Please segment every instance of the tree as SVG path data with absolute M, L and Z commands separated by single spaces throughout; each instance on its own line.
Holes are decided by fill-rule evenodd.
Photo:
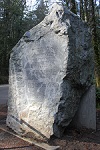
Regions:
M 89 15 L 90 17 L 88 18 L 90 18 L 88 22 L 92 32 L 92 39 L 94 48 L 95 56 L 95 70 L 96 80 L 97 86 L 99 86 L 100 88 L 100 48 L 98 39 L 97 28 L 96 24 L 95 9 L 95 5 L 93 0 L 89 0 L 89 8 L 90 12 Z
M 2 15 L 0 19 L 0 61 L 1 59 L 0 68 L 0 75 L 1 77 L 8 76 L 9 57 L 9 54 L 13 46 L 15 45 L 22 35 L 23 34 L 22 25 L 24 13 L 24 10 L 25 0 L 13 0 L 15 1 L 9 0 L 2 0 L 0 3 L 0 7 L 2 10 Z
M 34 9 L 31 11 L 27 11 L 26 16 L 25 14 L 24 20 L 25 28 L 28 30 L 34 26 L 35 26 L 41 22 L 44 18 L 48 12 L 48 7 L 44 1 L 42 0 L 39 1 L 41 2 L 37 5 L 35 5 L 35 9 Z
M 0 3 L 0 10 L 2 10 L 2 13 L 0 17 L 0 59 L 1 63 L 0 63 L 0 82 L 4 83 L 3 82 L 2 80 L 7 83 L 7 80 L 5 81 L 5 78 L 8 79 L 8 74 L 9 68 L 8 70 L 9 64 L 9 56 L 10 52 L 15 45 L 18 41 L 23 35 L 25 32 L 31 28 L 36 25 L 43 20 L 47 12 L 48 8 L 44 2 L 45 1 L 41 0 L 40 1 L 33 11 L 29 12 L 30 11 L 26 11 L 26 0 L 1 0 Z
M 84 7 L 84 5 L 83 0 L 80 0 L 80 17 L 84 20 L 85 20 Z
M 88 12 L 88 0 L 84 0 L 84 7 L 85 17 L 85 21 L 88 21 L 89 17 Z

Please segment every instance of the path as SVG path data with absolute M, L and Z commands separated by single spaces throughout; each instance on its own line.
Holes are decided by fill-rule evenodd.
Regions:
M 0 85 L 0 104 L 6 104 L 8 100 L 8 91 L 9 85 L 5 84 L 7 85 Z

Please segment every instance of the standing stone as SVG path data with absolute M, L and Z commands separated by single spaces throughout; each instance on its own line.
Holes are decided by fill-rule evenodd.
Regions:
M 45 18 L 42 22 L 30 30 L 25 33 L 21 39 L 13 49 L 10 58 L 10 63 L 9 86 L 10 84 L 9 93 L 8 112 L 7 121 L 7 125 L 19 134 L 28 136 L 29 132 L 38 138 L 45 139 L 51 138 L 49 137 L 54 134 L 58 137 L 61 137 L 65 129 L 69 124 L 74 116 L 79 106 L 79 103 L 82 96 L 88 89 L 92 84 L 94 75 L 93 54 L 93 50 L 91 42 L 91 35 L 88 27 L 86 23 L 82 22 L 80 18 L 74 14 L 64 8 L 64 6 L 58 4 L 54 4 L 50 13 Z
M 75 127 L 79 129 L 86 128 L 96 130 L 96 95 L 95 86 L 94 85 L 90 86 L 88 90 L 87 89 L 87 93 L 86 91 L 81 99 L 80 104 L 78 110 L 75 115 L 70 125 L 70 126 Z

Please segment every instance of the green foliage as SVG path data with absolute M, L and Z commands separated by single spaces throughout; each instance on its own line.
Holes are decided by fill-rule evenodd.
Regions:
M 13 46 L 17 43 L 21 36 L 22 36 L 23 32 L 21 29 L 22 28 L 21 23 L 22 25 L 23 14 L 24 8 L 23 1 L 19 0 L 13 0 L 15 1 L 7 0 L 2 0 L 2 3 L 0 3 L 0 8 L 2 8 L 2 16 L 0 18 L 0 61 L 1 59 L 0 68 L 0 76 L 8 76 L 9 57 L 10 52 Z M 7 71 L 4 70 L 5 67 Z
M 25 0 L 3 0 L 1 1 L 0 2 L 0 9 L 2 9 L 2 13 L 0 12 L 1 13 L 0 18 L 0 84 L 6 83 L 8 78 L 9 70 L 8 72 L 9 64 L 9 58 L 10 52 L 14 46 L 15 46 L 18 41 L 23 35 L 25 32 L 31 28 L 36 25 L 41 21 L 44 19 L 45 15 L 47 12 L 47 7 L 45 6 L 43 1 L 41 1 L 41 7 L 39 4 L 36 9 L 31 12 L 25 11 L 26 9 Z

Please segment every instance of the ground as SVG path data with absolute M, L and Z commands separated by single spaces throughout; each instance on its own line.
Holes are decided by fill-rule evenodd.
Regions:
M 59 139 L 53 136 L 49 142 L 50 145 L 55 145 L 60 146 L 59 150 L 100 150 L 100 110 L 97 110 L 97 129 L 96 131 L 84 129 L 80 130 L 74 129 L 67 129 L 64 136 L 63 135 L 62 139 Z M 0 150 L 43 150 L 43 149 L 34 145 L 30 144 L 29 143 L 22 140 L 8 133 L 1 130 L 0 131 Z M 0 110 L 0 126 L 5 126 L 5 122 L 7 113 L 7 107 L 3 105 L 1 105 Z

